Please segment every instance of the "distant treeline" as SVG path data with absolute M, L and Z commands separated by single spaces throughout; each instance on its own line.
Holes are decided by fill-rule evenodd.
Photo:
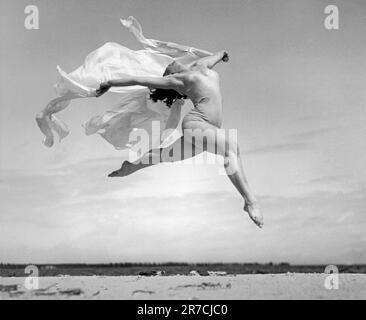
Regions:
M 279 263 L 271 263 L 273 262 L 265 263 L 207 263 L 196 263 L 174 262 L 161 262 L 157 263 L 153 262 L 126 262 L 122 263 L 65 263 L 55 263 L 57 264 L 50 263 L 46 264 L 46 263 L 39 264 L 33 263 L 20 264 L 4 263 L 0 263 L 0 268 L 24 268 L 29 265 L 37 265 L 38 267 L 47 266 L 51 266 L 63 268 L 87 268 L 91 267 L 102 268 L 108 267 L 112 268 L 119 267 L 137 267 L 144 266 L 152 267 L 175 266 L 198 266 L 196 267 L 222 266 L 277 266 L 275 265 L 284 267 L 286 266 L 290 266 L 290 264 L 285 262 Z
M 207 276 L 209 271 L 218 272 L 218 271 L 226 273 L 230 275 L 243 274 L 267 274 L 290 273 L 324 273 L 327 265 L 291 265 L 288 263 L 268 263 L 264 264 L 256 263 L 187 263 L 177 262 L 155 263 L 139 263 L 128 262 L 124 263 L 90 264 L 83 263 L 71 264 L 35 264 L 38 268 L 39 272 L 39 276 L 91 276 L 95 275 L 106 276 L 122 276 L 148 274 L 156 274 L 156 271 L 166 276 L 173 275 L 188 275 L 193 270 L 200 275 Z M 16 264 L 0 263 L 0 276 L 7 277 L 23 277 L 28 275 L 25 272 L 25 267 L 30 264 Z M 339 273 L 366 273 L 366 265 L 337 265 Z

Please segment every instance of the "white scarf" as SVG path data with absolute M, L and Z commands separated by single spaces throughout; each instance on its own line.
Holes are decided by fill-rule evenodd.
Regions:
M 211 55 L 210 52 L 169 42 L 165 42 L 144 37 L 141 26 L 136 19 L 131 16 L 126 20 L 121 19 L 122 25 L 130 31 L 143 46 L 143 50 L 131 50 L 119 44 L 109 42 L 89 54 L 82 65 L 71 73 L 67 74 L 57 65 L 59 76 L 55 87 L 58 98 L 51 100 L 45 109 L 56 106 L 65 109 L 73 99 L 95 97 L 95 90 L 99 87 L 100 83 L 108 80 L 117 79 L 126 74 L 137 76 L 162 76 L 167 65 L 176 60 L 182 63 L 189 63 L 199 58 Z M 128 87 L 112 87 L 109 92 L 120 94 L 120 102 L 110 110 L 101 115 L 94 116 L 84 124 L 85 133 L 89 135 L 98 133 L 117 149 L 133 148 L 136 143 L 130 133 L 143 128 L 151 137 L 152 131 L 152 121 L 156 120 L 160 122 L 161 135 L 152 139 L 150 146 L 155 147 L 170 144 L 182 135 L 177 121 L 169 121 L 168 119 L 181 119 L 181 112 L 182 102 L 176 102 L 170 110 L 162 103 L 154 103 L 149 98 L 149 89 L 141 86 L 132 86 Z M 66 124 L 51 114 L 47 122 L 48 127 L 57 133 L 60 141 L 69 134 Z M 53 135 L 50 129 L 43 143 L 50 148 L 53 144 Z M 172 129 L 167 135 L 167 130 L 163 133 L 164 129 Z

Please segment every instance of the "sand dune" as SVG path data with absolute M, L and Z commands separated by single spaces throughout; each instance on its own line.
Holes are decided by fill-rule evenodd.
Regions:
M 26 290 L 24 284 L 26 278 L 14 277 L 0 278 L 0 299 L 186 299 L 190 300 L 199 299 L 366 299 L 366 274 L 339 274 L 339 288 L 335 290 L 327 290 L 324 285 L 326 274 L 304 274 L 290 273 L 288 274 L 246 275 L 228 276 L 156 276 L 152 277 L 130 276 L 120 276 L 116 277 L 106 276 L 73 276 L 43 277 L 39 278 L 39 290 Z

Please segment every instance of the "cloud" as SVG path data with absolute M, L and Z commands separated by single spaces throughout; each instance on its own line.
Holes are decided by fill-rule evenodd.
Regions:
M 322 192 L 326 191 L 333 192 L 347 193 L 358 192 L 361 188 L 359 179 L 351 176 L 343 175 L 332 175 L 322 176 L 315 178 L 307 180 L 309 181 L 299 183 L 299 185 L 304 187 L 312 192 Z
M 322 128 L 313 130 L 306 131 L 301 133 L 296 133 L 289 135 L 288 134 L 288 138 L 292 140 L 293 139 L 297 141 L 302 140 L 306 140 L 310 139 L 317 138 L 324 136 L 330 133 L 335 132 L 339 130 L 339 128 L 335 127 L 330 127 L 326 128 Z
M 244 150 L 245 154 L 252 155 L 258 155 L 274 153 L 291 152 L 301 151 L 305 151 L 309 150 L 309 145 L 305 143 L 281 143 L 279 144 L 274 144 L 266 146 L 255 148 L 249 149 L 245 151 Z
M 336 120 L 341 119 L 350 114 L 347 112 L 336 110 L 327 110 L 327 112 L 323 112 L 313 113 L 310 115 L 301 115 L 297 117 L 295 117 L 293 121 L 297 123 L 312 123 L 327 120 Z
M 344 182 L 348 177 L 344 175 L 331 175 L 327 176 L 324 176 L 312 179 L 308 181 L 307 180 L 307 184 L 311 184 L 328 183 L 335 183 Z
M 84 171 L 81 175 L 47 176 L 8 179 L 7 184 L 12 187 L 1 191 L 3 197 L 12 201 L 2 203 L 2 209 L 11 209 L 10 215 L 1 210 L 0 239 L 0 261 L 33 262 L 59 262 L 164 261 L 173 260 L 180 261 L 287 261 L 299 263 L 325 263 L 331 261 L 361 261 L 360 256 L 350 249 L 364 244 L 365 214 L 366 198 L 362 190 L 347 193 L 331 192 L 316 192 L 301 196 L 262 196 L 260 200 L 265 217 L 265 228 L 259 232 L 242 209 L 242 200 L 229 183 L 227 191 L 214 185 L 227 177 L 211 176 L 211 170 L 199 176 L 201 169 L 177 164 L 175 170 L 160 165 L 134 177 L 113 180 L 99 177 L 99 172 L 91 171 L 89 176 Z
M 355 212 L 353 211 L 349 211 L 345 212 L 346 213 L 340 215 L 336 221 L 338 223 L 342 223 L 354 216 L 355 216 Z
M 256 155 L 276 153 L 291 152 L 302 151 L 306 151 L 311 149 L 311 144 L 307 140 L 324 136 L 332 132 L 336 132 L 339 128 L 333 127 L 328 128 L 323 128 L 312 130 L 307 131 L 300 133 L 295 133 L 287 136 L 284 140 L 291 140 L 279 143 L 256 148 L 249 149 L 244 152 L 247 154 L 251 154 Z M 295 140 L 296 142 L 290 141 Z

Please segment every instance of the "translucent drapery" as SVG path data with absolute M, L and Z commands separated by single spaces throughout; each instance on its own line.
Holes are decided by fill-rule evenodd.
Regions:
M 58 97 L 50 101 L 42 113 L 48 116 L 43 118 L 43 125 L 48 130 L 43 130 L 45 137 L 44 144 L 50 148 L 54 142 L 53 132 L 57 133 L 60 141 L 68 135 L 69 131 L 65 123 L 56 117 L 54 113 L 67 108 L 71 100 L 79 98 L 95 98 L 95 91 L 101 82 L 118 78 L 126 74 L 137 76 L 162 76 L 167 65 L 176 60 L 182 63 L 190 63 L 199 58 L 211 55 L 211 53 L 203 50 L 174 43 L 144 38 L 141 26 L 135 18 L 121 19 L 122 25 L 129 30 L 142 45 L 145 49 L 134 51 L 116 43 L 109 42 L 89 54 L 82 65 L 71 73 L 66 73 L 57 65 L 58 81 L 55 86 Z M 120 94 L 119 103 L 101 115 L 94 116 L 84 124 L 85 133 L 89 135 L 97 133 L 110 143 L 117 149 L 133 148 L 136 143 L 132 133 L 138 130 L 145 130 L 151 137 L 151 146 L 155 147 L 161 144 L 171 143 L 181 135 L 177 130 L 166 131 L 162 135 L 163 129 L 177 129 L 181 112 L 182 102 L 176 102 L 170 110 L 163 103 L 154 103 L 148 99 L 149 89 L 139 86 L 130 87 L 113 87 L 109 92 Z M 152 124 L 154 120 L 159 121 L 161 130 L 160 135 L 152 137 Z

